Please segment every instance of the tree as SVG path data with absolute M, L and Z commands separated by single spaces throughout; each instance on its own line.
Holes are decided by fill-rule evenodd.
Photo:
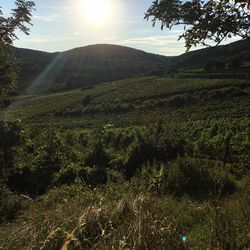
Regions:
M 0 117 L 0 180 L 8 175 L 10 170 L 11 170 L 13 163 L 14 154 L 15 150 L 14 150 L 16 146 L 20 143 L 21 139 L 21 131 L 18 124 L 14 122 L 8 123 Z
M 218 45 L 225 39 L 234 36 L 238 36 L 245 39 L 250 37 L 250 0 L 222 0 L 218 1 L 212 0 L 205 1 L 201 0 L 184 1 L 178 0 L 155 0 L 145 14 L 145 19 L 148 20 L 152 17 L 153 27 L 159 20 L 161 23 L 161 29 L 167 28 L 170 29 L 174 26 L 179 25 L 184 25 L 184 32 L 178 39 L 184 38 L 185 40 L 187 51 L 193 46 L 200 44 L 207 45 L 207 40 L 213 41 Z
M 31 26 L 31 17 L 32 17 L 31 13 L 34 8 L 35 5 L 33 1 L 20 0 L 16 0 L 15 2 L 16 8 L 12 9 L 12 13 L 11 17 L 6 18 L 2 16 L 4 15 L 0 9 L 0 39 L 1 43 L 10 44 L 12 44 L 13 40 L 18 39 L 17 35 L 15 33 L 17 29 L 24 33 L 28 35 L 29 33 L 29 29 L 26 25 L 26 24 L 30 24 Z
M 16 29 L 28 35 L 29 33 L 29 29 L 26 25 L 31 25 L 30 21 L 32 16 L 31 13 L 34 8 L 34 1 L 18 0 L 15 1 L 16 8 L 12 9 L 11 17 L 4 17 L 0 6 L 0 103 L 4 96 L 8 96 L 9 92 L 13 89 L 17 76 L 17 72 L 18 68 L 17 65 L 17 61 L 14 55 L 13 51 L 10 46 L 14 40 L 18 38 L 16 34 Z
M 10 45 L 12 44 L 15 39 L 19 39 L 15 33 L 17 29 L 26 34 L 29 34 L 29 30 L 26 26 L 26 24 L 30 24 L 31 18 L 31 12 L 34 8 L 34 3 L 31 1 L 20 0 L 16 0 L 15 4 L 16 8 L 12 10 L 11 16 L 7 18 L 4 17 L 0 6 L 0 112 L 1 110 L 1 103 L 4 99 L 4 97 L 9 95 L 9 93 L 13 87 L 17 77 L 17 62 L 12 49 Z M 12 161 L 14 156 L 13 149 L 18 145 L 20 140 L 21 132 L 20 128 L 18 124 L 14 123 L 6 122 L 0 115 L 0 178 L 5 179 L 12 165 Z

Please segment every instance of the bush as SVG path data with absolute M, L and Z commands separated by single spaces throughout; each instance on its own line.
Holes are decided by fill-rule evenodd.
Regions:
M 214 169 L 214 166 L 210 162 L 206 161 L 202 161 L 198 159 L 184 158 L 179 158 L 174 162 L 170 165 L 166 179 L 166 183 L 167 191 L 177 196 L 181 196 L 187 194 L 194 198 L 201 199 L 207 199 L 214 196 L 219 195 L 224 195 L 232 193 L 236 188 L 234 181 L 223 171 L 218 171 L 218 169 Z
M 0 116 L 0 178 L 2 178 L 6 179 L 12 170 L 14 164 L 13 164 L 15 153 L 15 148 L 20 144 L 21 140 L 21 129 L 18 123 L 19 122 L 7 122 L 3 119 Z
M 54 175 L 53 182 L 54 184 L 59 186 L 62 185 L 66 184 L 70 185 L 70 184 L 74 183 L 77 177 L 80 177 L 80 175 L 83 170 L 84 169 L 80 167 L 76 164 L 72 163 L 69 166 L 65 167 L 64 167 L 58 172 Z
M 16 216 L 18 212 L 22 209 L 23 205 L 23 203 L 22 198 L 18 196 L 12 192 L 7 188 L 4 186 L 0 186 L 0 223 L 4 221 L 9 221 L 15 219 Z
M 100 166 L 107 167 L 108 163 L 109 163 L 110 159 L 106 152 L 102 143 L 103 142 L 97 142 L 94 146 L 93 150 L 88 154 L 85 160 L 85 164 L 89 166 L 93 166 L 95 165 Z
M 41 137 L 42 144 L 32 149 L 32 155 L 26 156 L 27 157 L 33 156 L 31 160 L 23 162 L 20 167 L 14 169 L 8 179 L 8 185 L 14 190 L 19 192 L 26 193 L 33 196 L 40 195 L 46 192 L 52 184 L 53 178 L 56 173 L 59 172 L 62 167 L 66 165 L 66 156 L 72 160 L 73 158 L 72 151 L 64 145 L 63 141 L 59 134 L 53 130 L 49 130 L 42 134 Z

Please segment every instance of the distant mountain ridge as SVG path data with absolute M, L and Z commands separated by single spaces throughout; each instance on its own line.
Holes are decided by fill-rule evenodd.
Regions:
M 190 68 L 203 67 L 208 60 L 228 60 L 228 58 L 237 56 L 242 58 L 243 60 L 250 61 L 250 44 L 249 40 L 244 40 L 226 45 L 198 50 L 177 56 L 168 57 L 154 54 L 131 48 L 117 45 L 101 44 L 77 48 L 63 52 L 51 53 L 26 49 L 15 48 L 16 55 L 20 60 L 22 64 L 18 89 L 29 93 L 54 92 L 73 89 L 110 81 L 119 80 L 146 75 L 151 71 L 158 68 L 165 68 L 186 69 Z

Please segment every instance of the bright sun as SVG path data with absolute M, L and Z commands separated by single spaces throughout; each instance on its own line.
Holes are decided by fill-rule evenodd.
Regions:
M 83 0 L 83 4 L 84 16 L 89 22 L 96 24 L 103 24 L 103 22 L 107 22 L 110 17 L 111 13 L 111 7 L 110 0 Z

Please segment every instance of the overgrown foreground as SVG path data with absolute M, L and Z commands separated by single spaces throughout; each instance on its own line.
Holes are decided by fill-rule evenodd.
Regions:
M 0 249 L 41 249 L 45 250 L 70 249 L 242 249 L 250 249 L 250 139 L 249 101 L 250 89 L 248 80 L 192 80 L 144 78 L 102 85 L 73 92 L 48 95 L 19 97 L 17 102 L 12 105 L 7 112 L 8 122 L 4 119 L 0 123 L 0 159 L 1 163 L 0 216 Z M 22 122 L 14 122 L 15 118 L 21 118 Z
M 81 184 L 51 190 L 48 194 L 35 201 L 21 201 L 25 209 L 19 216 L 15 223 L 6 223 L 1 226 L 0 242 L 3 249 L 249 249 L 249 220 L 250 212 L 249 183 L 244 186 L 244 191 L 219 201 L 213 200 L 201 202 L 193 201 L 187 197 L 178 199 L 168 196 L 158 196 L 142 190 L 140 184 L 135 180 L 130 183 L 125 183 L 117 185 L 109 185 L 104 189 L 97 189 L 91 190 Z M 182 242 L 181 237 L 188 236 L 187 243 Z

